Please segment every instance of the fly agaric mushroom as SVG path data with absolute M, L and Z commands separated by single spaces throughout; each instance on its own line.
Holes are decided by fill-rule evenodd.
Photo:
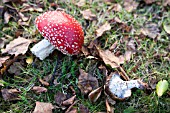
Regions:
M 118 100 L 122 101 L 131 96 L 131 90 L 132 88 L 136 88 L 143 89 L 147 87 L 147 84 L 142 82 L 143 81 L 138 80 L 134 80 L 124 81 L 120 78 L 120 75 L 116 73 L 112 73 L 108 76 L 110 77 L 107 77 L 106 84 L 104 85 L 105 93 L 107 96 L 113 100 Z
M 46 38 L 44 39 L 38 43 L 32 48 L 31 47 L 31 52 L 41 59 L 42 60 L 44 59 L 56 48 L 64 54 L 71 55 L 75 55 L 79 53 L 84 42 L 84 33 L 81 26 L 78 22 L 78 21 L 68 14 L 67 15 L 64 11 L 60 11 L 56 10 L 57 11 L 49 11 L 37 17 L 35 21 L 35 24 L 37 28 L 42 35 L 42 36 Z

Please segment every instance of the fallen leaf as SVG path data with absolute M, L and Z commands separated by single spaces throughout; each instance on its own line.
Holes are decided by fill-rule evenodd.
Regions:
M 27 64 L 32 64 L 33 62 L 33 57 L 31 56 L 27 58 L 26 61 Z
M 64 103 L 61 103 L 65 106 L 73 104 L 74 101 L 76 97 L 76 95 L 75 95 L 70 98 L 62 102 Z
M 30 24 L 30 22 L 32 17 L 30 16 L 28 20 L 29 21 L 24 21 L 21 19 L 18 20 L 18 25 L 25 26 L 29 26 Z
M 16 89 L 2 89 L 1 92 L 4 100 L 6 101 L 19 100 L 20 100 L 19 93 L 20 95 L 21 91 L 19 91 Z
M 78 112 L 77 108 L 72 108 L 67 112 L 64 113 L 78 113 Z
M 84 71 L 85 70 L 79 69 L 80 74 L 78 80 L 78 86 L 81 91 L 82 94 L 86 95 L 87 94 L 98 87 L 98 82 L 97 78 L 92 76 Z
M 53 105 L 50 103 L 38 102 L 37 100 L 35 108 L 33 112 L 34 113 L 52 113 L 52 109 L 54 109 Z
M 110 10 L 117 11 L 115 12 L 120 12 L 122 10 L 122 6 L 121 5 L 117 3 L 118 4 L 113 4 L 113 5 Z
M 7 10 L 4 14 L 4 23 L 7 24 L 12 16 L 12 15 L 8 13 L 8 12 Z
M 158 0 L 145 0 L 143 1 L 147 4 L 151 4 L 157 1 Z
M 14 62 L 10 67 L 8 70 L 9 73 L 12 74 L 19 75 L 21 73 L 22 69 L 23 68 L 24 68 L 21 64 L 20 62 Z
M 107 99 L 105 101 L 107 113 L 114 113 L 112 108 L 110 106 Z
M 127 12 L 131 12 L 137 8 L 139 4 L 140 3 L 135 2 L 137 1 L 131 0 L 124 0 L 124 4 L 123 5 L 124 7 Z
M 83 6 L 86 4 L 86 0 L 79 0 L 78 4 L 77 2 L 76 4 L 78 7 L 82 7 Z
M 43 9 L 41 7 L 33 6 L 32 6 L 28 4 L 24 3 L 23 6 L 23 8 L 19 11 L 22 12 L 29 12 L 27 11 L 34 12 L 32 11 L 39 12 L 43 12 Z
M 38 86 L 35 86 L 30 90 L 34 91 L 39 94 L 45 92 L 47 92 L 47 88 Z
M 21 21 L 28 21 L 29 19 L 29 17 L 26 17 L 23 13 L 19 12 L 18 13 L 19 17 L 23 20 Z
M 100 27 L 100 28 L 96 30 L 96 34 L 98 38 L 99 37 L 102 36 L 104 32 L 111 30 L 111 27 L 109 23 L 107 21 L 105 24 Z
M 96 19 L 96 15 L 92 13 L 90 9 L 85 9 L 87 10 L 81 11 L 80 12 L 86 20 L 92 20 Z
M 90 113 L 89 109 L 82 104 L 80 104 L 79 107 L 80 113 Z
M 112 51 L 106 50 L 105 51 L 98 48 L 99 54 L 99 55 L 103 60 L 106 65 L 110 65 L 112 68 L 116 68 L 120 66 L 119 58 L 118 57 L 113 54 L 115 53 L 110 52 Z
M 169 85 L 167 80 L 162 80 L 158 82 L 156 86 L 156 92 L 159 98 L 160 97 L 168 90 L 168 85 Z
M 31 43 L 31 40 L 20 37 L 16 38 L 18 39 L 15 39 L 9 43 L 6 47 L 2 52 L 3 54 L 6 53 L 13 55 L 13 53 L 16 57 L 17 56 L 20 54 L 25 54 L 27 52 L 29 44 Z
M 145 27 L 141 29 L 141 33 L 145 35 L 146 36 L 150 37 L 150 38 L 154 39 L 160 35 L 160 31 L 157 24 L 153 23 L 149 23 L 151 24 L 147 24 L 144 26 Z
M 77 109 L 73 107 L 78 101 L 79 100 L 76 101 L 71 105 L 69 107 L 65 112 L 66 113 L 77 113 Z
M 2 63 L 6 63 L 4 62 L 10 58 L 9 56 L 4 56 L 6 57 L 0 57 L 0 67 L 4 64 Z
M 57 92 L 54 97 L 56 103 L 60 106 L 61 106 L 61 105 L 66 98 L 66 95 L 60 92 Z
M 41 83 L 42 84 L 46 86 L 49 86 L 49 83 L 46 81 L 40 78 L 39 80 Z
M 164 6 L 170 6 L 170 0 L 164 0 L 163 5 Z
M 118 41 L 116 41 L 110 46 L 109 50 L 112 51 L 117 47 Z
M 100 87 L 94 90 L 89 93 L 88 98 L 91 102 L 96 102 L 99 97 L 100 97 L 101 93 L 103 87 Z
M 90 54 L 87 47 L 84 46 L 83 45 L 81 50 L 85 56 L 89 55 Z

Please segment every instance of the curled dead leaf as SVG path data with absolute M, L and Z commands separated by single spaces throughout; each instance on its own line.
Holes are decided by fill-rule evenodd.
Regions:
M 2 52 L 2 54 L 7 53 L 12 55 L 15 54 L 13 55 L 18 56 L 20 54 L 25 54 L 28 49 L 28 47 L 31 42 L 31 40 L 20 37 L 16 38 L 18 39 L 15 39 L 9 43 L 6 47 Z
M 54 97 L 56 103 L 60 106 L 61 106 L 61 105 L 66 98 L 66 95 L 60 92 L 57 92 Z
M 7 24 L 12 16 L 11 13 L 10 15 L 8 11 L 7 10 L 4 14 L 4 23 Z
M 74 101 L 76 97 L 76 95 L 75 95 L 70 98 L 62 102 L 64 103 L 61 103 L 65 106 L 73 104 Z
M 105 24 L 100 27 L 100 28 L 96 30 L 96 34 L 98 38 L 99 37 L 102 36 L 104 32 L 111 30 L 111 27 L 109 23 L 107 21 Z
M 144 28 L 141 29 L 141 33 L 145 35 L 146 36 L 150 37 L 150 38 L 154 39 L 160 35 L 160 31 L 157 24 L 153 23 L 148 23 L 150 24 L 146 24 L 144 27 Z
M 81 11 L 80 12 L 83 16 L 84 18 L 88 20 L 92 20 L 96 19 L 96 15 L 92 13 L 90 9 L 85 9 L 87 10 Z
M 80 74 L 78 80 L 78 86 L 81 91 L 82 94 L 86 95 L 87 94 L 98 87 L 98 82 L 97 78 L 92 76 L 84 71 L 85 70 L 79 69 Z
M 22 92 L 16 89 L 2 89 L 1 92 L 4 100 L 6 101 L 19 100 L 20 100 L 19 94 Z
M 103 87 L 100 87 L 94 90 L 89 93 L 88 98 L 91 102 L 96 102 L 99 97 L 100 97 L 102 90 Z
M 47 88 L 38 86 L 35 86 L 30 90 L 34 91 L 39 94 L 45 92 L 47 92 Z
M 44 80 L 40 78 L 39 80 L 41 83 L 42 84 L 46 86 L 49 86 L 49 83 Z
M 54 109 L 54 106 L 50 103 L 38 102 L 37 100 L 36 105 L 34 109 L 33 113 L 52 113 L 52 109 Z
M 98 48 L 99 55 L 103 60 L 106 65 L 110 65 L 112 68 L 116 68 L 120 66 L 119 58 L 114 55 L 114 53 L 110 52 L 112 51 L 106 50 L 105 51 Z
M 21 62 L 14 62 L 10 67 L 8 70 L 9 73 L 12 74 L 18 75 L 22 72 L 20 71 L 25 67 L 22 66 Z

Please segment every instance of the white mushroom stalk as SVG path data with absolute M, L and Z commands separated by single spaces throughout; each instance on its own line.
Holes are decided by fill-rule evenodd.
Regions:
M 44 60 L 47 56 L 48 58 L 49 54 L 53 52 L 55 48 L 48 40 L 44 39 L 43 40 L 34 45 L 31 49 L 31 52 L 37 57 L 41 60 Z

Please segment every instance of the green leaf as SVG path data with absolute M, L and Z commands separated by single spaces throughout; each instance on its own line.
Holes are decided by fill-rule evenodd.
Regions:
M 159 97 L 160 97 L 165 93 L 168 88 L 168 82 L 165 80 L 161 80 L 161 82 L 160 80 L 156 86 L 156 92 L 158 96 Z

